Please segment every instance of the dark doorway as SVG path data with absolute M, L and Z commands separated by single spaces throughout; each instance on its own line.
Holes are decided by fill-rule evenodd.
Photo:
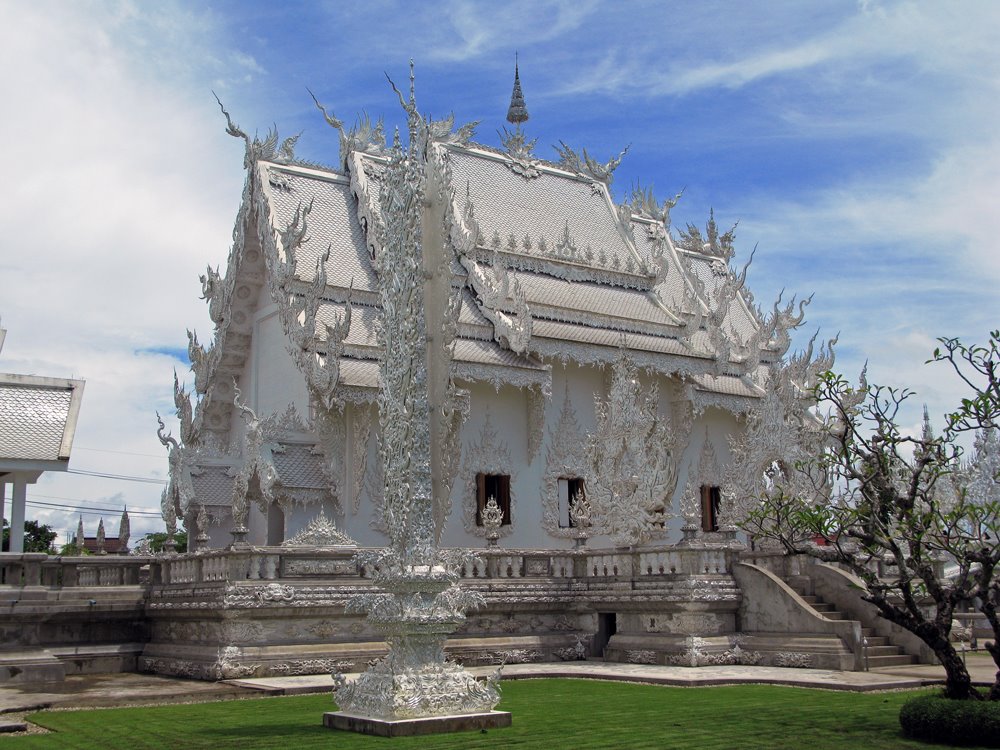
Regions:
M 606 648 L 611 638 L 616 632 L 616 613 L 598 613 L 598 627 L 594 641 L 593 654 L 596 656 L 604 657 Z

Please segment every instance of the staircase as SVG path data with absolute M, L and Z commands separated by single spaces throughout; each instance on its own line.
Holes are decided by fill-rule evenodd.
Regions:
M 867 644 L 867 653 L 868 669 L 877 669 L 887 667 L 910 665 L 916 663 L 916 658 L 903 652 L 902 648 L 891 644 L 887 637 L 876 635 L 874 629 L 869 627 L 862 627 L 862 634 Z
M 879 669 L 889 667 L 912 665 L 917 662 L 915 657 L 905 653 L 901 647 L 891 644 L 888 637 L 877 635 L 873 627 L 867 627 L 862 622 L 862 635 L 867 645 L 867 669 Z M 805 593 L 811 586 L 811 581 L 804 577 L 793 577 L 788 583 L 811 608 L 826 619 L 835 620 L 849 619 L 833 605 L 815 594 Z

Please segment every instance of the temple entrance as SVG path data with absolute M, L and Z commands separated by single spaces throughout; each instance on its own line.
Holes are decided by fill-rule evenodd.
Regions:
M 605 651 L 611 637 L 615 635 L 617 629 L 616 624 L 616 613 L 598 613 L 598 628 L 594 639 L 593 656 L 605 657 Z

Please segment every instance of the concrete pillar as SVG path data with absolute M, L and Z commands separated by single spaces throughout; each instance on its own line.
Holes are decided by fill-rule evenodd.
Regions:
M 14 474 L 12 502 L 10 525 L 10 553 L 24 553 L 24 534 L 26 491 L 27 482 L 24 476 L 18 474 Z
M 5 501 L 6 491 L 6 482 L 4 477 L 0 477 L 0 518 L 7 520 Z

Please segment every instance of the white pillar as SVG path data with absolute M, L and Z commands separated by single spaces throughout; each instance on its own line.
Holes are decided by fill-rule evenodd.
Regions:
M 7 520 L 5 503 L 6 489 L 6 481 L 4 477 L 0 477 L 0 518 Z
M 14 474 L 12 503 L 10 525 L 10 553 L 24 553 L 24 534 L 26 491 L 26 479 L 23 475 Z

